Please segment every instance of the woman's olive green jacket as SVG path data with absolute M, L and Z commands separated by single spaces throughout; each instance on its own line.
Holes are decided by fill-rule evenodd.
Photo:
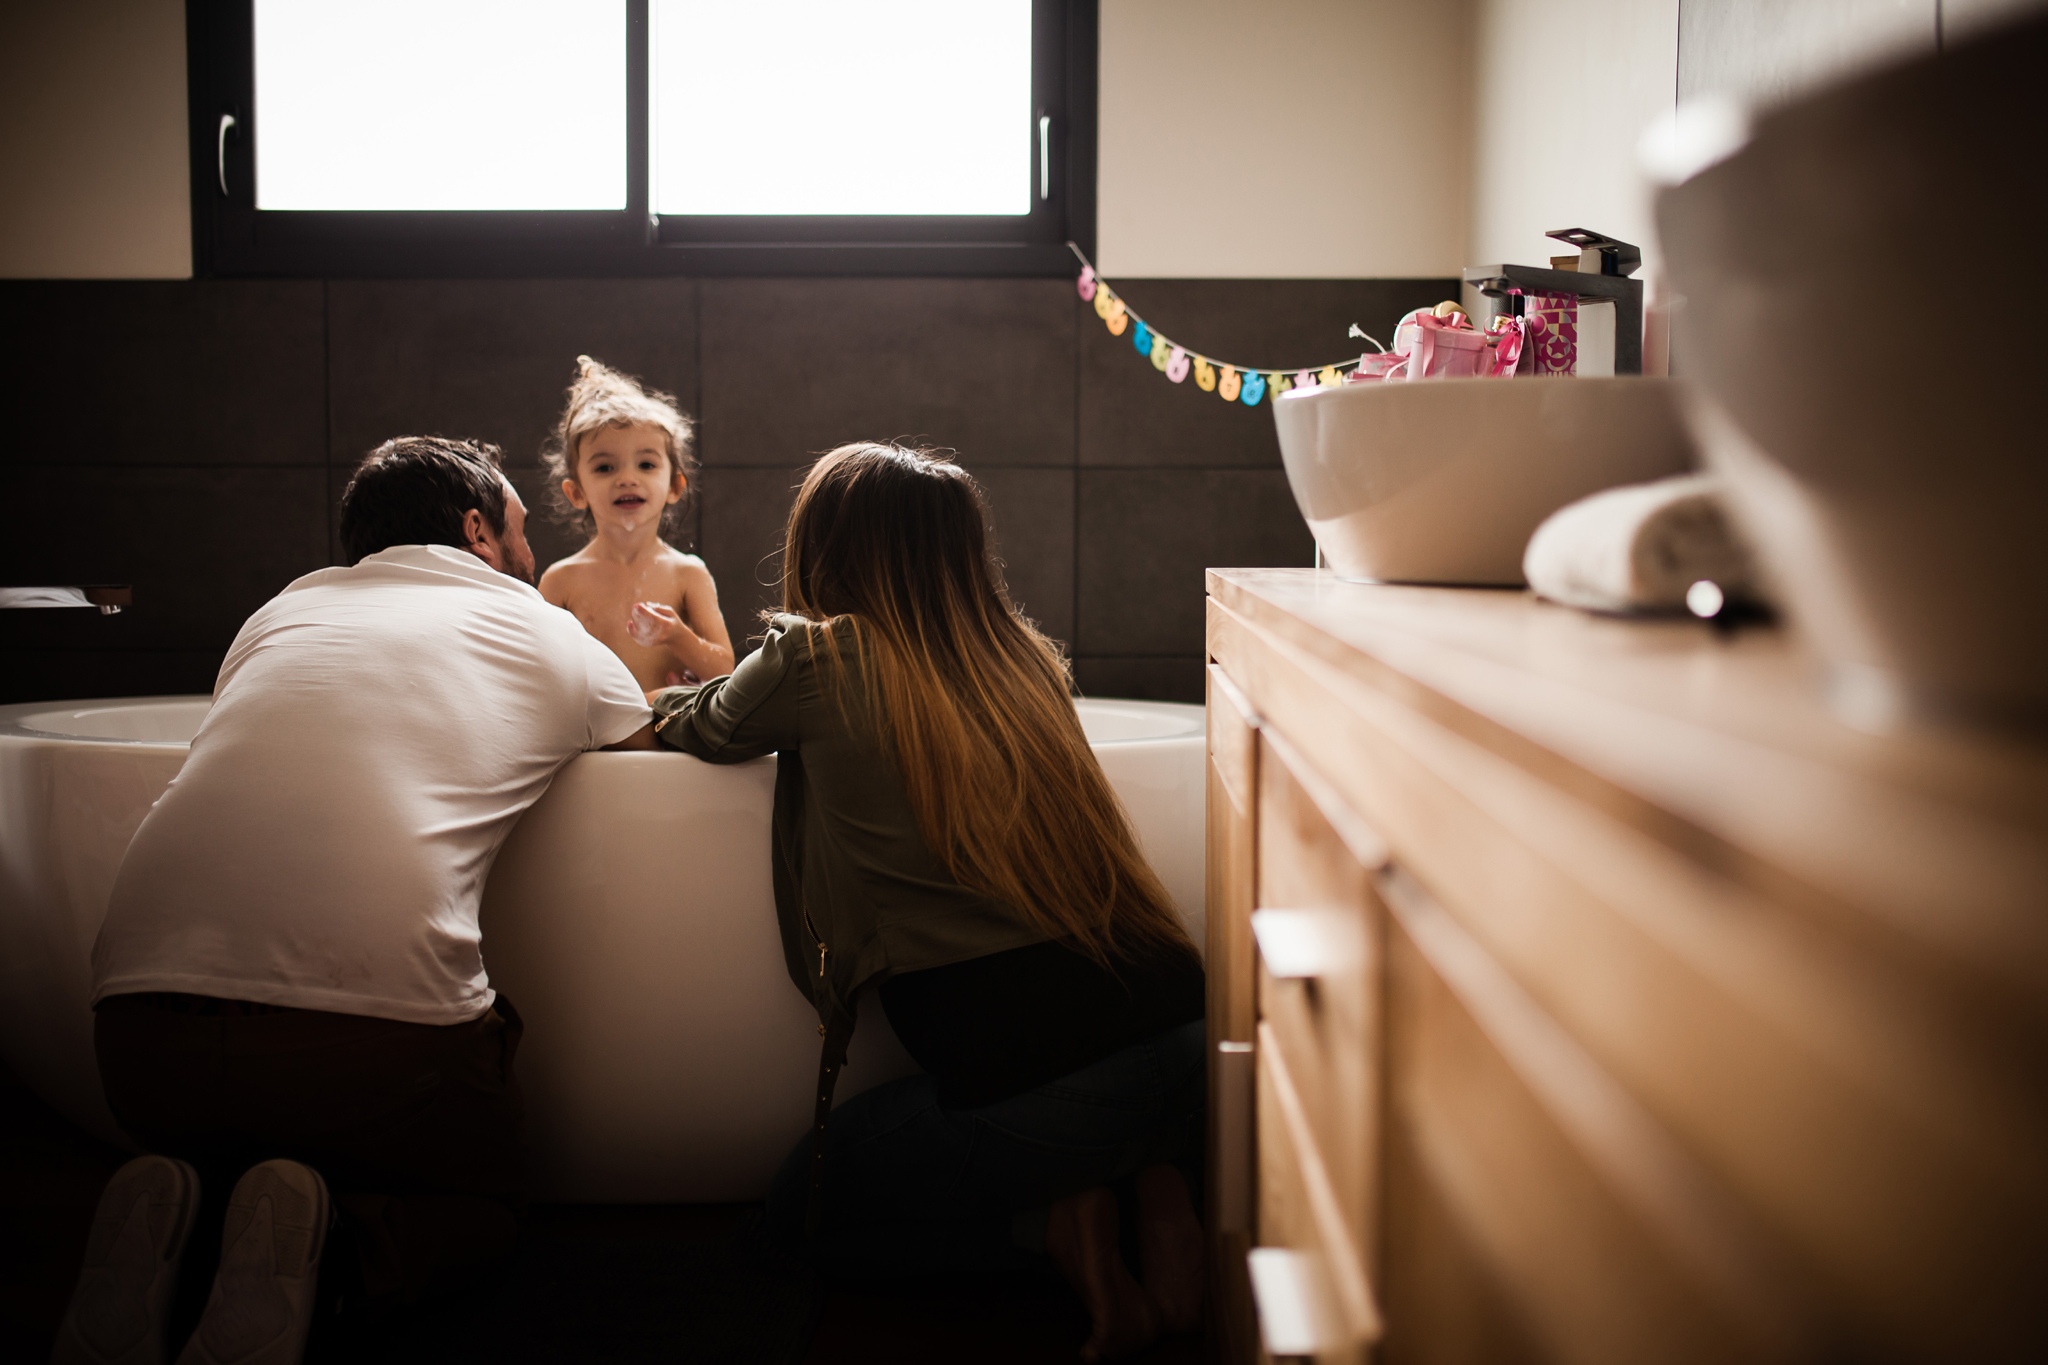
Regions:
M 793 980 L 812 998 L 822 1024 L 850 1027 L 854 997 L 863 985 L 887 975 L 938 967 L 1045 940 L 1011 908 L 957 884 L 926 843 L 897 773 L 897 764 L 860 693 L 859 670 L 850 656 L 837 668 L 825 651 L 846 647 L 847 623 L 830 629 L 796 616 L 776 616 L 762 645 L 725 678 L 655 693 L 656 733 L 666 745 L 716 764 L 778 754 L 773 823 L 774 892 L 787 967 Z M 843 707 L 833 688 L 851 688 Z

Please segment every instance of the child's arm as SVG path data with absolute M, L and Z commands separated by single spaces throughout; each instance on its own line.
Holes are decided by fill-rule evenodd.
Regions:
M 538 590 L 545 600 L 558 607 L 569 609 L 567 597 L 567 573 L 563 572 L 563 565 L 558 561 L 543 572 L 537 585 Z
M 715 584 L 708 570 L 694 561 L 685 567 L 681 612 L 660 602 L 643 602 L 633 605 L 630 627 L 633 637 L 644 645 L 662 647 L 691 674 L 704 681 L 733 672 L 734 655 L 717 601 Z

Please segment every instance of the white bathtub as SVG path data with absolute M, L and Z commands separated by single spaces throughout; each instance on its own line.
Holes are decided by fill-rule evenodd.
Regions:
M 596 753 L 572 760 L 507 841 L 488 884 L 483 913 L 484 955 L 493 983 L 513 998 L 528 1023 L 519 1066 L 528 1101 L 537 1198 L 597 1202 L 677 1202 L 755 1199 L 807 1122 L 818 1040 L 814 1015 L 785 975 L 773 914 L 769 848 L 774 759 L 721 768 L 675 753 Z M 202 696 L 0 706 L 0 1055 L 30 1087 L 82 1128 L 126 1146 L 103 1100 L 91 1046 L 89 955 L 121 856 L 143 816 L 178 770 L 210 701 Z M 1092 700 L 1079 703 L 1084 729 L 1197 944 L 1203 943 L 1203 722 L 1199 706 Z M 838 1096 L 842 1099 L 913 1068 L 878 1008 L 867 1006 Z

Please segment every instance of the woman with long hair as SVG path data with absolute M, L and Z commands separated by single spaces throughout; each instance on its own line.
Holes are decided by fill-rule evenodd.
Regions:
M 1124 1355 L 1199 1321 L 1204 1251 L 1192 1203 L 1204 1103 L 1203 968 L 1175 910 L 1147 863 L 1078 723 L 1064 658 L 1011 604 L 986 542 L 986 507 L 971 476 L 940 455 L 865 442 L 830 451 L 807 472 L 788 519 L 781 604 L 759 649 L 722 680 L 653 694 L 663 742 L 714 763 L 779 753 L 774 822 L 775 897 L 789 973 L 816 1005 L 825 1039 L 815 1128 L 784 1164 L 768 1203 L 769 1230 L 829 1269 L 857 1277 L 941 1275 L 1021 1266 L 1047 1254 L 1084 1299 L 1094 1321 L 1084 1358 Z M 831 1086 L 853 1027 L 856 997 L 870 985 L 923 1074 L 882 1085 L 832 1109 Z M 1127 1212 L 1137 1228 L 1138 1276 L 1126 1262 L 1118 1233 Z

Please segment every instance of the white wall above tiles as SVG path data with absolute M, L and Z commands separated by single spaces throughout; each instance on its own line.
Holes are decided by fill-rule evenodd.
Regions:
M 1476 19 L 1471 229 L 1472 264 L 1505 260 L 1539 265 L 1554 248 L 1543 236 L 1550 229 L 1582 225 L 1642 244 L 1653 298 L 1660 266 L 1647 186 L 1637 168 L 1636 147 L 1642 131 L 1679 101 L 1720 92 L 1763 106 L 1889 58 L 1927 53 L 2048 0 L 1481 0 Z
M 8 206 L 0 216 L 0 278 L 179 278 L 191 275 L 183 3 L 178 0 L 9 0 L 0 6 L 0 195 Z
M 1098 252 L 1105 275 L 1163 277 L 1405 277 L 1455 274 L 1467 256 L 1471 0 L 1260 0 L 1103 0 L 1101 8 Z
M 1471 263 L 1507 262 L 1542 265 L 1550 254 L 1569 250 L 1544 238 L 1549 229 L 1584 227 L 1651 247 L 1649 197 L 1636 170 L 1635 146 L 1645 126 L 1674 107 L 1680 0 L 1484 0 L 1477 22 Z

